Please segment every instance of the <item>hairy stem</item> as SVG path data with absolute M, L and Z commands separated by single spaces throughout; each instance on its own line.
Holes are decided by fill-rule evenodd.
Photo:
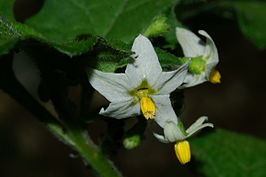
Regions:
M 76 150 L 85 161 L 88 165 L 89 165 L 102 177 L 123 177 L 120 173 L 112 163 L 110 160 L 108 160 L 98 147 L 94 144 L 86 132 L 81 129 L 82 128 L 77 127 L 69 126 L 65 129 L 64 130 L 59 126 L 55 124 L 48 124 L 49 129 L 60 139 L 71 146 L 75 150 Z

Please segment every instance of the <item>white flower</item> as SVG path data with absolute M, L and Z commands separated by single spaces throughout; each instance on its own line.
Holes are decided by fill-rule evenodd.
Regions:
M 171 121 L 167 121 L 165 126 L 164 129 L 164 136 L 154 133 L 154 135 L 160 142 L 164 143 L 168 143 L 181 141 L 186 139 L 190 137 L 200 130 L 206 127 L 213 127 L 213 124 L 211 123 L 204 123 L 208 118 L 205 116 L 203 116 L 199 118 L 186 130 L 184 130 L 182 123 L 179 121 L 177 125 L 176 123 Z
M 169 94 L 182 84 L 187 73 L 187 63 L 183 65 L 176 70 L 169 72 L 163 72 L 153 47 L 150 41 L 146 37 L 139 35 L 135 40 L 132 47 L 132 51 L 136 54 L 132 56 L 135 60 L 134 63 L 128 64 L 124 73 L 110 73 L 93 70 L 89 80 L 90 84 L 107 99 L 111 102 L 106 109 L 102 108 L 99 114 L 119 119 L 130 117 L 141 114 L 141 110 L 146 119 L 155 118 L 155 121 L 162 127 L 164 127 L 166 121 L 172 121 L 176 123 L 175 114 L 169 98 Z
M 180 121 L 177 123 L 171 121 L 167 121 L 163 130 L 164 130 L 164 135 L 165 136 L 154 133 L 154 135 L 160 142 L 165 143 L 176 143 L 175 145 L 175 149 L 176 155 L 179 161 L 183 164 L 184 164 L 190 161 L 190 155 L 191 157 L 190 151 L 190 147 L 188 141 L 185 140 L 190 137 L 200 130 L 204 128 L 205 127 L 213 127 L 213 123 L 203 123 L 208 119 L 206 116 L 202 116 L 196 121 L 186 130 L 184 129 L 183 125 Z
M 199 34 L 206 37 L 206 42 L 202 41 L 200 38 L 190 31 L 186 29 L 177 27 L 176 30 L 176 36 L 182 48 L 185 58 L 191 58 L 191 61 L 189 65 L 189 71 L 184 81 L 184 84 L 179 88 L 191 87 L 202 83 L 206 81 L 209 81 L 213 83 L 220 83 L 220 79 L 221 75 L 218 71 L 213 68 L 218 64 L 219 60 L 217 49 L 214 42 L 210 36 L 203 30 L 199 30 Z

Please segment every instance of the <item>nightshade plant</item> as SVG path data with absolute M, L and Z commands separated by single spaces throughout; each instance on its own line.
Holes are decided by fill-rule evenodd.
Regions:
M 9 95 L 30 111 L 60 140 L 77 152 L 87 165 L 97 172 L 100 177 L 119 177 L 124 176 L 108 158 L 115 148 L 119 148 L 123 144 L 125 149 L 132 149 L 138 147 L 145 140 L 144 133 L 147 126 L 153 133 L 155 138 L 164 143 L 175 143 L 174 147 L 177 158 L 181 164 L 187 164 L 194 157 L 196 162 L 200 161 L 202 165 L 197 168 L 202 174 L 208 177 L 219 176 L 228 176 L 232 177 L 245 176 L 259 177 L 266 176 L 265 171 L 259 172 L 259 167 L 265 165 L 265 161 L 252 161 L 239 167 L 252 167 L 257 174 L 244 170 L 235 173 L 235 159 L 251 159 L 260 153 L 266 155 L 266 143 L 255 138 L 220 129 L 208 129 L 212 131 L 193 140 L 191 136 L 205 127 L 213 127 L 213 123 L 205 123 L 208 117 L 202 116 L 186 129 L 179 118 L 183 111 L 183 93 L 186 88 L 195 86 L 208 81 L 215 84 L 220 83 L 221 73 L 216 69 L 219 59 L 214 37 L 210 38 L 211 31 L 200 30 L 198 35 L 192 32 L 189 26 L 185 26 L 182 22 L 202 12 L 212 12 L 218 9 L 224 11 L 229 9 L 235 16 L 243 33 L 259 48 L 265 48 L 266 40 L 265 29 L 260 27 L 265 26 L 266 6 L 264 2 L 250 1 L 220 1 L 209 3 L 198 1 L 160 0 L 55 0 L 45 0 L 40 10 L 26 19 L 18 21 L 18 16 L 13 12 L 15 0 L 0 0 L 0 89 Z M 87 126 L 99 120 L 103 120 L 107 125 L 104 135 L 98 138 L 102 141 L 96 144 L 91 138 L 87 130 Z M 110 102 L 107 108 L 105 103 L 98 101 L 92 103 L 93 97 L 97 92 L 103 96 Z M 124 123 L 128 118 L 137 120 L 130 128 L 124 131 Z M 78 96 L 74 98 L 70 93 L 72 88 L 76 88 Z M 157 129 L 146 125 L 154 122 L 158 124 Z M 90 109 L 91 104 L 98 105 L 97 110 Z M 234 157 L 227 155 L 229 147 Z M 194 3 L 198 2 L 199 6 L 189 7 Z M 119 119 L 117 124 L 113 124 L 113 119 Z M 255 153 L 253 147 L 259 148 Z M 240 149 L 240 145 L 248 148 Z M 224 170 L 229 166 L 232 170 Z M 226 146 L 219 152 L 221 146 Z M 215 118 L 209 117 L 211 122 Z M 190 143 L 192 151 L 191 157 Z

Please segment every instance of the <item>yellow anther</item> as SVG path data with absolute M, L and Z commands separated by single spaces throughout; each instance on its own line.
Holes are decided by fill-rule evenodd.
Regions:
M 214 84 L 216 84 L 221 83 L 220 78 L 221 80 L 221 75 L 219 71 L 215 69 L 211 71 L 213 72 L 210 73 L 209 81 Z
M 188 141 L 184 140 L 185 141 L 181 141 L 176 143 L 174 149 L 175 147 L 175 152 L 177 157 L 179 161 L 182 165 L 188 163 L 190 161 L 191 157 L 190 146 Z
M 156 108 L 152 100 L 148 97 L 142 97 L 140 101 L 140 107 L 143 114 L 146 119 L 154 119 L 155 117 Z

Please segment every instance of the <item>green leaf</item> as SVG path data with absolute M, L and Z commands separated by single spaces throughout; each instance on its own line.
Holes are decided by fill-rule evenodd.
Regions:
M 218 177 L 241 177 L 245 176 L 252 177 L 265 177 L 266 173 L 265 169 L 266 163 L 265 156 L 266 158 L 266 142 L 260 139 L 247 135 L 236 133 L 229 131 L 221 129 L 216 129 L 216 131 L 211 132 L 211 133 L 192 140 L 192 151 L 196 160 L 201 162 L 198 170 L 206 176 L 211 177 L 217 176 Z
M 100 45 L 103 50 L 99 52 L 112 52 L 112 58 L 123 58 L 128 56 L 131 54 L 129 46 L 120 41 L 107 41 L 99 37 L 95 36 L 84 36 L 80 39 L 76 39 L 71 41 L 64 42 L 60 42 L 52 40 L 45 38 L 42 34 L 37 32 L 28 26 L 26 25 L 15 22 L 11 22 L 4 19 L 0 17 L 0 55 L 10 52 L 8 51 L 13 48 L 15 44 L 20 43 L 18 44 L 24 45 L 31 39 L 35 40 L 45 45 L 53 47 L 60 52 L 72 57 L 73 56 L 80 55 L 89 51 L 91 51 L 96 44 Z M 115 62 L 111 60 L 110 62 Z M 114 61 L 117 62 L 118 60 Z
M 113 72 L 117 70 L 115 69 L 121 68 L 125 66 L 130 62 L 133 62 L 133 59 L 130 57 L 129 56 L 134 53 L 132 52 L 131 51 L 131 46 L 120 41 L 116 40 L 110 40 L 103 43 L 105 44 L 97 47 L 99 48 L 98 51 L 97 57 L 98 59 L 95 68 L 102 71 L 107 72 Z M 105 47 L 108 46 L 108 48 Z
M 99 35 L 108 39 L 118 39 L 127 42 L 131 41 L 136 36 L 140 33 L 143 32 L 156 16 L 160 14 L 163 10 L 171 6 L 176 0 L 100 0 L 102 1 L 96 0 L 46 0 L 43 7 L 39 13 L 25 22 L 29 25 L 32 26 L 35 30 L 40 32 L 50 39 L 64 41 L 72 40 L 76 38 L 76 36 L 84 34 Z
M 26 25 L 15 22 L 9 22 L 1 18 L 0 19 L 0 55 L 6 54 L 13 48 L 22 48 L 33 56 L 38 59 L 43 58 L 43 56 L 47 56 L 46 53 L 47 49 L 52 47 L 59 52 L 63 53 L 71 57 L 78 56 L 88 52 L 92 54 L 83 56 L 83 61 L 86 60 L 88 64 L 96 64 L 96 68 L 100 70 L 110 72 L 114 72 L 117 68 L 125 66 L 132 59 L 128 56 L 132 53 L 128 45 L 120 41 L 107 41 L 102 38 L 95 36 L 84 36 L 80 39 L 75 40 L 66 42 L 59 42 L 46 39 L 42 34 L 38 33 Z M 36 46 L 38 46 L 38 52 L 35 50 Z
M 100 62 L 97 63 L 96 68 L 96 69 L 106 72 L 114 72 L 116 69 L 121 68 L 128 64 L 132 59 L 128 57 L 129 58 L 125 58 L 121 59 L 118 63 L 112 61 L 113 56 L 108 56 L 110 57 L 105 58 L 107 57 L 102 57 Z
M 31 28 L 26 25 L 15 22 L 11 22 L 4 19 L 0 17 L 0 54 L 4 54 L 8 52 L 19 40 L 20 42 L 28 39 L 34 39 L 42 43 L 44 43 L 50 46 L 52 46 L 61 52 L 66 54 L 70 56 L 72 56 L 87 52 L 90 49 L 96 44 L 97 39 L 98 38 L 94 36 L 86 38 L 87 39 L 68 41 L 70 42 L 58 42 L 49 40 L 45 38 L 42 34 L 37 32 Z
M 155 50 L 158 56 L 159 61 L 163 69 L 167 71 L 168 70 L 172 70 L 179 66 L 183 64 L 179 58 L 178 58 L 174 55 L 166 51 L 159 48 L 155 48 Z

